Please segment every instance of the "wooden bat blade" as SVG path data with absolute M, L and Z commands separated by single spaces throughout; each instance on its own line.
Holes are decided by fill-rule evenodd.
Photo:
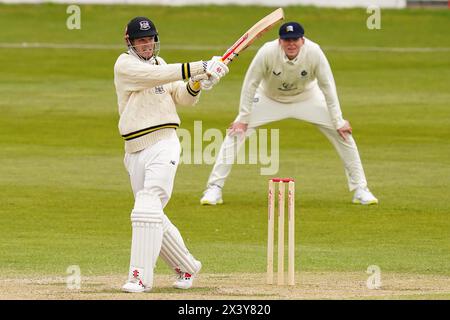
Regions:
M 222 61 L 226 64 L 229 64 L 233 59 L 236 56 L 243 51 L 249 46 L 258 38 L 273 27 L 275 24 L 284 19 L 284 12 L 282 8 L 279 8 L 263 18 L 254 25 L 242 36 L 226 51 L 222 57 Z

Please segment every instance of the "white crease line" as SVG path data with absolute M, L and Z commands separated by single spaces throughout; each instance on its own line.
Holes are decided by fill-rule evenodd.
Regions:
M 51 43 L 29 42 L 24 42 L 22 43 L 0 43 L 0 48 L 32 48 L 65 49 L 113 50 L 126 50 L 125 45 L 88 44 L 84 44 L 76 43 L 72 44 L 64 43 Z M 450 48 L 446 47 L 365 47 L 346 47 L 324 46 L 322 48 L 326 51 L 360 52 L 394 52 L 417 53 L 442 52 L 450 52 Z M 228 48 L 221 46 L 195 45 L 175 45 L 167 44 L 162 47 L 169 50 L 203 51 L 216 51 L 223 52 Z M 249 47 L 249 50 L 258 50 L 258 46 Z

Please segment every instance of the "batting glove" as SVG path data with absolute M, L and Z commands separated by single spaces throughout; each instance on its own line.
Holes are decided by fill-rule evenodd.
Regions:
M 229 71 L 228 67 L 221 61 L 221 57 L 219 56 L 214 56 L 212 59 L 207 62 L 207 65 L 206 72 L 209 77 L 208 79 L 202 80 L 200 82 L 202 90 L 211 90 L 213 86 L 217 84 L 223 76 L 225 76 Z
M 221 61 L 221 57 L 219 56 L 213 56 L 212 59 L 207 62 L 206 73 L 209 75 L 214 75 L 219 79 L 226 75 L 229 71 L 229 70 L 226 64 Z

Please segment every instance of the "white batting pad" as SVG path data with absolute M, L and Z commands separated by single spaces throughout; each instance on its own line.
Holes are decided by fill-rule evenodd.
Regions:
M 186 247 L 181 235 L 179 231 L 170 221 L 165 215 L 163 221 L 164 231 L 160 255 L 163 260 L 174 270 L 180 269 L 180 271 L 189 273 L 193 275 L 199 272 L 201 267 L 201 263 L 194 258 L 190 253 Z
M 153 270 L 160 252 L 163 232 L 162 223 L 163 212 L 159 198 L 146 190 L 141 190 L 136 195 L 134 208 L 131 214 L 132 230 L 132 237 L 131 254 L 129 280 L 138 279 L 146 288 L 151 288 L 153 284 Z

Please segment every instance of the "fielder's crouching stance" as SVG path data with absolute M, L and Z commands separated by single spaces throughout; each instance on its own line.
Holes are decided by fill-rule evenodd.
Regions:
M 240 107 L 239 114 L 231 126 L 229 132 L 222 145 L 211 173 L 203 196 L 200 200 L 203 205 L 214 205 L 222 203 L 222 189 L 231 170 L 236 152 L 245 142 L 245 138 L 251 135 L 258 127 L 273 122 L 290 118 L 301 120 L 314 124 L 329 140 L 335 148 L 343 163 L 348 182 L 349 191 L 354 191 L 353 202 L 365 205 L 378 203 L 378 199 L 369 191 L 356 143 L 352 135 L 352 129 L 349 122 L 343 119 L 336 88 L 330 65 L 319 45 L 304 37 L 304 28 L 297 22 L 287 22 L 279 28 L 279 39 L 266 43 L 258 52 L 254 58 L 246 74 L 241 93 Z M 232 137 L 236 135 L 239 139 Z
M 158 56 L 159 48 L 158 33 L 153 23 L 145 17 L 137 17 L 128 22 L 125 37 L 129 52 L 121 54 L 114 65 L 114 79 L 118 101 L 120 118 L 119 123 L 119 130 L 125 141 L 125 166 L 129 174 L 135 199 L 135 204 L 131 214 L 132 230 L 131 258 L 128 280 L 122 289 L 127 292 L 143 292 L 152 290 L 154 268 L 159 255 L 178 275 L 173 287 L 184 289 L 191 288 L 194 276 L 201 270 L 201 263 L 188 251 L 180 233 L 165 214 L 163 210 L 170 198 L 181 151 L 180 143 L 176 134 L 176 129 L 181 123 L 176 111 L 176 104 L 193 105 L 198 101 L 201 89 L 211 89 L 228 71 L 226 65 L 216 59 L 187 63 L 166 64 L 164 60 Z

